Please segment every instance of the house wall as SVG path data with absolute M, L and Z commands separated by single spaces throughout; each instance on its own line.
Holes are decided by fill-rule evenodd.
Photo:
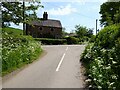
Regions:
M 27 25 L 26 28 L 27 32 L 26 30 L 27 33 L 25 34 L 33 36 L 35 38 L 61 38 L 62 34 L 62 28 L 50 27 L 36 26 Z

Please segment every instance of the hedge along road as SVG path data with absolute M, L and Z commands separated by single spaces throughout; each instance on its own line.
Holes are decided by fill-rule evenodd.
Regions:
M 82 75 L 80 72 L 80 65 L 79 61 L 80 59 L 80 55 L 83 51 L 85 49 L 85 45 L 55 45 L 49 46 L 50 45 L 46 46 L 42 46 L 42 47 L 47 53 L 46 55 L 41 58 L 37 61 L 31 64 L 27 67 L 11 77 L 6 79 L 3 78 L 3 88 L 83 88 L 83 84 L 84 84 L 82 77 Z

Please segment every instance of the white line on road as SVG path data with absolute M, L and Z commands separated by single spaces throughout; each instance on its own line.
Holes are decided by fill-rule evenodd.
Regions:
M 68 46 L 66 49 L 67 52 L 68 48 Z
M 56 69 L 56 72 L 60 70 L 59 69 L 62 63 L 65 56 L 65 53 L 64 53 Z

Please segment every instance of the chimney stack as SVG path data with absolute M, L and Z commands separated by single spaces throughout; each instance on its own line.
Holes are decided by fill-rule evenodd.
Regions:
M 48 15 L 47 12 L 44 12 L 43 16 L 43 20 L 47 20 L 48 19 Z

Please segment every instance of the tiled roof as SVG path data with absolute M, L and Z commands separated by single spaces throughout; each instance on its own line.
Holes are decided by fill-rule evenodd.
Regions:
M 59 20 L 55 20 L 49 19 L 48 20 L 44 20 L 34 21 L 33 20 L 31 24 L 33 25 L 44 26 L 53 27 L 62 28 L 61 22 Z

